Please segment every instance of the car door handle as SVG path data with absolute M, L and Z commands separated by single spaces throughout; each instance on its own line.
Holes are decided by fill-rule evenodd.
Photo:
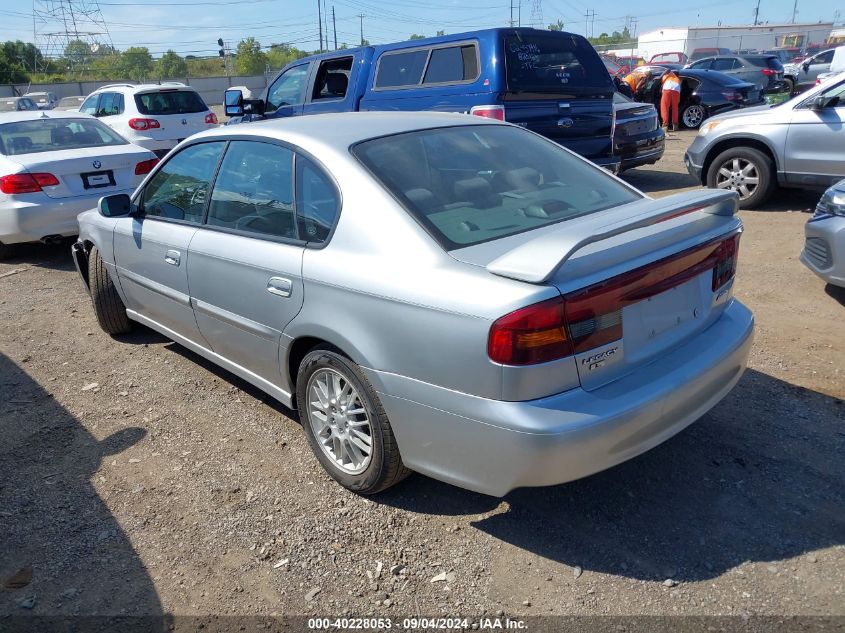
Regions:
M 292 292 L 292 281 L 288 279 L 279 277 L 272 277 L 268 282 L 267 291 L 272 294 L 283 297 L 290 297 Z
M 179 251 L 173 250 L 168 250 L 165 255 L 164 259 L 166 263 L 175 266 L 179 266 L 181 256 Z

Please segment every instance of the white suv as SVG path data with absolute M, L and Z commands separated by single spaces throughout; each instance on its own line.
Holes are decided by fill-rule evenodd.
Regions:
M 131 142 L 152 151 L 161 158 L 179 142 L 196 133 L 218 125 L 217 118 L 194 89 L 181 83 L 170 82 L 159 84 L 112 84 L 104 86 L 89 95 L 81 105 L 78 111 L 95 116 Z

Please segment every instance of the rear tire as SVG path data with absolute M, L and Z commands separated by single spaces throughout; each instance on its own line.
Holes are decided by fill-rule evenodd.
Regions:
M 297 401 L 301 423 L 307 439 L 317 459 L 332 478 L 349 490 L 362 495 L 376 494 L 398 483 L 412 473 L 404 465 L 388 418 L 372 386 L 358 366 L 349 359 L 330 349 L 317 348 L 307 354 L 300 365 L 297 377 Z M 341 397 L 335 397 L 334 388 Z
M 738 146 L 723 151 L 711 162 L 708 169 L 706 181 L 709 188 L 731 190 L 736 191 L 740 196 L 739 208 L 750 209 L 759 207 L 769 199 L 776 187 L 773 165 L 771 159 L 762 152 L 754 148 Z
M 681 114 L 681 120 L 686 128 L 691 129 L 697 129 L 707 117 L 707 112 L 705 108 L 699 104 L 693 104 L 685 107 Z
M 89 285 L 93 307 L 99 325 L 107 334 L 114 335 L 128 333 L 131 329 L 132 325 L 126 313 L 126 309 L 112 281 L 96 247 L 92 247 L 89 257 L 88 265 L 89 277 Z
M 784 83 L 786 84 L 788 93 L 789 93 L 790 97 L 795 93 L 795 81 L 791 78 L 788 77 L 784 79 Z

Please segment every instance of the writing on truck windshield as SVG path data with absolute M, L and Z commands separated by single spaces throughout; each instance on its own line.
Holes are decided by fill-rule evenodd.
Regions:
M 608 72 L 595 51 L 586 41 L 569 36 L 529 35 L 522 34 L 505 37 L 504 41 L 507 82 L 509 90 L 542 92 L 563 91 L 573 88 L 607 88 L 611 85 Z

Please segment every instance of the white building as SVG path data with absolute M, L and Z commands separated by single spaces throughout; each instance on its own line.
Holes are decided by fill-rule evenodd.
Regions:
M 647 60 L 655 54 L 671 52 L 683 52 L 689 56 L 699 49 L 710 49 L 698 53 L 716 54 L 718 49 L 737 50 L 765 50 L 781 47 L 805 49 L 809 46 L 823 46 L 831 34 L 833 23 L 798 23 L 794 24 L 765 24 L 754 26 L 728 26 L 664 28 L 654 30 L 641 34 L 638 39 L 638 51 Z

